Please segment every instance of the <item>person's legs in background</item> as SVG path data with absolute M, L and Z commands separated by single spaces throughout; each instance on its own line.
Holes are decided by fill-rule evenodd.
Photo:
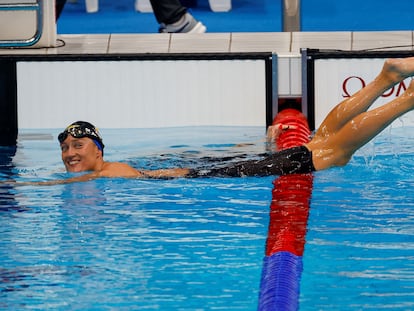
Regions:
M 206 27 L 200 22 L 195 19 L 191 14 L 187 12 L 187 8 L 183 6 L 179 0 L 150 0 L 154 15 L 160 25 L 159 30 L 160 33 L 202 33 L 206 32 Z M 56 10 L 56 21 L 58 20 L 67 0 L 56 0 L 55 6 Z
M 56 12 L 56 21 L 58 20 L 66 2 L 66 0 L 56 0 L 55 4 Z
M 150 0 L 153 10 L 156 19 L 160 25 L 159 32 L 162 33 L 203 33 L 206 31 L 206 27 L 200 22 L 195 19 L 192 15 L 187 12 L 187 8 L 183 6 L 179 0 Z

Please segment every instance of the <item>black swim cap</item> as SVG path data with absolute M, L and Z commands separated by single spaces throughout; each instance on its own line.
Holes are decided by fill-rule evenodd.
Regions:
M 69 134 L 75 138 L 80 138 L 87 137 L 92 139 L 97 145 L 99 149 L 103 152 L 104 146 L 102 138 L 98 130 L 95 126 L 88 122 L 84 121 L 76 121 L 67 127 L 63 132 L 58 135 L 58 139 L 59 143 L 63 143 L 66 139 Z

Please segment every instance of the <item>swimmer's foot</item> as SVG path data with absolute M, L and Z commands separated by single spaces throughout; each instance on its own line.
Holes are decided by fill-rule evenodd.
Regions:
M 414 75 L 414 57 L 410 57 L 406 58 L 401 58 L 387 59 L 384 63 L 382 71 L 382 76 L 384 77 L 393 84 L 400 82 L 406 78 Z
M 274 125 L 268 127 L 267 134 L 267 138 L 268 142 L 271 142 L 276 140 L 280 135 L 283 131 L 297 129 L 297 126 L 295 125 L 291 125 L 278 123 Z

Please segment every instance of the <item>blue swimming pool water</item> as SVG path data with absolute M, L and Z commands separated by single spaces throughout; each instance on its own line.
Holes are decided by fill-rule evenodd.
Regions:
M 355 157 L 347 167 L 317 173 L 315 178 L 304 258 L 304 269 L 301 282 L 301 310 L 414 310 L 414 182 L 413 129 L 404 129 L 387 131 Z
M 55 186 L 0 186 L 0 307 L 9 310 L 27 309 L 46 310 L 256 310 L 267 231 L 273 177 L 260 178 L 230 178 L 154 180 L 101 179 L 89 182 Z M 300 310 L 352 310 L 371 309 L 408 310 L 414 308 L 414 224 L 413 128 L 390 129 L 358 153 L 347 167 L 333 169 L 315 174 L 301 284 Z M 264 150 L 262 128 L 223 128 L 215 127 L 141 130 L 104 130 L 107 160 L 124 160 L 134 165 L 154 168 L 205 163 L 207 157 L 228 155 L 253 154 Z M 63 171 L 56 139 L 57 130 L 23 131 L 16 152 L 2 148 L 0 179 L 5 180 L 47 180 L 68 177 Z M 254 145 L 234 146 L 246 142 Z

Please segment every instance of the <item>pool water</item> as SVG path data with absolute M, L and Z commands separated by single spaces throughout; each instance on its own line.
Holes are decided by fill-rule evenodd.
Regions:
M 230 178 L 146 180 L 116 178 L 53 186 L 16 186 L 9 184 L 0 184 L 0 308 L 11 310 L 27 309 L 42 310 L 256 310 L 269 220 L 269 208 L 274 177 L 258 178 Z M 359 151 L 348 166 L 315 173 L 300 287 L 300 310 L 353 310 L 370 309 L 409 310 L 414 308 L 414 224 L 413 129 L 407 128 L 388 129 L 374 141 Z M 195 128 L 112 130 L 103 130 L 106 159 L 112 161 L 122 160 L 138 167 L 162 168 L 176 166 L 192 166 L 209 163 L 212 157 L 241 156 L 264 152 L 264 128 L 212 127 Z M 63 168 L 56 139 L 58 130 L 21 131 L 17 151 L 2 147 L 0 174 L 1 180 L 50 180 L 68 177 Z
M 388 132 L 384 134 L 372 145 L 365 149 L 365 156 L 354 157 L 349 166 L 317 173 L 315 178 L 309 220 L 303 272 L 301 283 L 301 310 L 414 310 L 414 158 L 413 153 L 414 149 L 412 129 L 400 129 L 395 136 Z

